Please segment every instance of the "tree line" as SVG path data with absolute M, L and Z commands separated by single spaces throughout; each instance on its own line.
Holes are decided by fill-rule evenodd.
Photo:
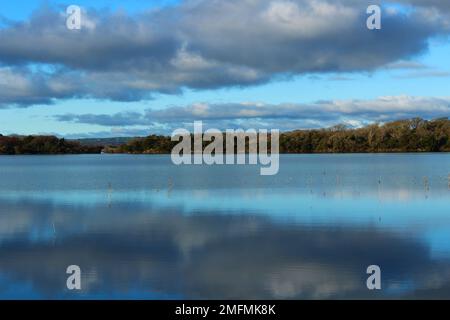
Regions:
M 4 155 L 39 154 L 89 154 L 100 153 L 103 148 L 102 146 L 85 146 L 78 142 L 64 139 L 59 139 L 53 136 L 4 136 L 0 134 L 0 154 Z
M 450 152 L 450 120 L 446 118 L 431 120 L 426 120 L 418 118 L 395 121 L 382 124 L 373 124 L 360 128 L 350 128 L 344 125 L 339 125 L 324 129 L 298 130 L 280 134 L 280 153 L 367 153 L 390 152 Z M 152 154 L 169 154 L 178 142 L 172 141 L 170 136 L 153 135 L 143 138 L 136 138 L 119 145 L 109 145 L 98 140 L 98 145 L 84 144 L 77 141 L 71 141 L 50 136 L 33 136 L 21 137 L 0 135 L 0 154 L 65 154 L 98 153 L 103 151 L 109 153 Z
M 418 118 L 413 119 L 396 121 L 383 124 L 373 124 L 365 127 L 353 129 L 340 125 L 331 128 L 319 130 L 301 130 L 283 134 L 280 139 L 280 150 L 284 153 L 367 153 L 390 152 L 450 152 L 450 120 L 447 118 L 442 118 L 429 121 Z
M 322 129 L 300 130 L 280 134 L 280 153 L 369 153 L 392 152 L 450 152 L 450 121 L 447 117 L 429 121 L 418 118 L 406 120 L 395 121 L 382 124 L 373 124 L 360 128 L 350 128 L 344 125 L 338 125 L 330 128 Z M 110 148 L 107 152 L 116 153 L 159 154 L 171 153 L 172 148 L 179 142 L 173 142 L 170 137 L 153 135 L 148 137 L 134 139 L 125 144 L 115 148 Z

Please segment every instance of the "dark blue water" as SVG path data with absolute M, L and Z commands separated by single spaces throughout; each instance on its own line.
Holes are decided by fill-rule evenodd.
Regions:
M 450 154 L 376 155 L 286 155 L 281 157 L 279 174 L 275 176 L 259 176 L 259 166 L 173 166 L 168 156 L 99 155 L 89 156 L 0 156 L 0 299 L 73 299 L 96 298 L 147 299 L 208 299 L 273 298 L 277 299 L 374 298 L 450 298 Z M 78 264 L 82 271 L 82 291 L 69 291 L 66 286 L 66 267 Z M 376 264 L 381 268 L 382 290 L 369 291 L 366 285 L 366 267 Z

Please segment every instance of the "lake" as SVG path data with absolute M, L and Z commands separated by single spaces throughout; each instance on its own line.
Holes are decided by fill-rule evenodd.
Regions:
M 339 154 L 333 155 L 281 155 L 279 175 L 260 177 L 259 166 L 174 166 L 168 155 L 0 156 L 0 299 L 345 299 L 450 298 L 450 154 Z M 82 272 L 82 290 L 69 291 L 66 286 L 68 265 L 79 265 Z M 381 268 L 381 290 L 368 290 L 366 269 L 372 264 Z

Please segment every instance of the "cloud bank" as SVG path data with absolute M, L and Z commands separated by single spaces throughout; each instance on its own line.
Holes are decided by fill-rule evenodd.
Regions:
M 402 1 L 414 6 L 414 10 L 383 10 L 383 29 L 375 32 L 366 29 L 366 9 L 369 1 L 342 0 L 338 1 L 324 0 L 187 0 L 176 6 L 151 10 L 132 15 L 121 12 L 104 12 L 87 8 L 83 13 L 81 30 L 67 30 L 63 8 L 44 6 L 33 13 L 27 21 L 4 23 L 0 30 L 0 106 L 25 106 L 53 103 L 55 99 L 90 98 L 118 101 L 137 101 L 151 98 L 158 93 L 178 94 L 187 88 L 196 90 L 258 85 L 278 78 L 317 73 L 371 71 L 404 61 L 427 50 L 430 38 L 449 34 L 448 6 L 440 2 Z
M 175 128 L 189 126 L 195 121 L 201 120 L 210 127 L 224 129 L 237 126 L 249 128 L 268 127 L 289 130 L 304 128 L 317 128 L 330 126 L 340 123 L 344 123 L 355 127 L 374 122 L 385 122 L 394 120 L 421 117 L 428 119 L 446 117 L 450 116 L 450 97 L 435 98 L 404 96 L 388 96 L 370 100 L 347 100 L 319 101 L 311 104 L 291 103 L 277 104 L 255 103 L 234 103 L 218 104 L 198 103 L 186 106 L 176 106 L 160 110 L 148 109 L 144 113 L 134 112 L 124 112 L 113 114 L 64 114 L 55 116 L 57 121 L 97 125 L 108 127 L 139 127 L 146 126 L 162 133 L 168 133 Z

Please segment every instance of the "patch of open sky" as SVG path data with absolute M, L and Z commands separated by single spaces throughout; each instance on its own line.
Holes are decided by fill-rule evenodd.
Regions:
M 10 25 L 10 21 L 4 17 L 0 15 L 0 30 L 6 28 Z
M 414 12 L 415 9 L 410 5 L 406 4 L 402 4 L 391 2 L 387 2 L 383 4 L 382 3 L 382 8 L 385 12 L 406 14 L 410 14 Z
M 29 64 L 28 67 L 33 73 L 45 73 L 50 75 L 55 73 L 55 72 L 62 67 L 54 64 L 38 63 L 32 63 L 34 64 Z

